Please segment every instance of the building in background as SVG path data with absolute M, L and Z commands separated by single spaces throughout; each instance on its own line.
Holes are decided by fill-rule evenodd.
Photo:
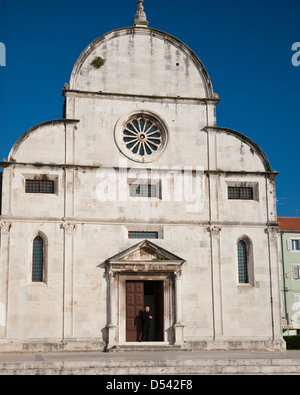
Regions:
M 248 137 L 234 130 L 216 125 L 216 107 L 219 101 L 204 65 L 193 51 L 180 40 L 160 30 L 149 28 L 142 2 L 138 1 L 134 27 L 117 29 L 96 39 L 83 51 L 74 66 L 69 83 L 64 87 L 65 106 L 63 119 L 48 121 L 33 127 L 22 135 L 13 146 L 7 160 L 2 162 L 3 175 L 1 230 L 0 301 L 0 351 L 146 348 L 147 344 L 140 343 L 141 315 L 145 304 L 150 305 L 153 318 L 151 335 L 152 346 L 191 349 L 249 349 L 282 350 L 285 344 L 282 340 L 275 185 L 276 175 L 262 149 Z
M 278 217 L 280 233 L 280 238 L 281 274 L 282 311 L 284 333 L 289 335 L 296 334 L 300 334 L 300 217 Z

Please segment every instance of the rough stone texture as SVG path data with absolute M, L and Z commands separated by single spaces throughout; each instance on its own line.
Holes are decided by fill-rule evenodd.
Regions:
M 270 353 L 266 352 L 215 352 L 197 352 L 167 351 L 163 351 L 131 353 L 127 352 L 115 354 L 92 352 L 79 353 L 75 352 L 69 353 L 9 354 L 0 354 L 0 375 L 106 375 L 115 376 L 116 381 L 123 382 L 142 382 L 150 388 L 151 383 L 147 378 L 123 379 L 118 375 L 172 375 L 176 374 L 199 375 L 205 374 L 220 375 L 296 375 L 300 374 L 299 352 Z M 105 388 L 113 379 L 108 378 L 100 383 Z M 198 379 L 189 377 L 192 382 L 193 388 L 198 387 Z M 156 380 L 155 376 L 150 379 Z M 170 382 L 175 385 L 176 381 Z M 153 387 L 158 384 L 153 383 Z

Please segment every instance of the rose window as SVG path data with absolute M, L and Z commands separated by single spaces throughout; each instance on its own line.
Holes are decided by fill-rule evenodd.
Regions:
M 162 142 L 162 134 L 158 126 L 153 121 L 147 120 L 143 118 L 138 118 L 128 122 L 123 132 L 123 140 L 127 147 L 132 153 L 140 155 L 140 156 L 151 155 L 157 151 L 160 147 Z
M 128 157 L 138 162 L 151 162 L 158 158 L 166 146 L 167 136 L 166 128 L 162 122 L 152 115 L 143 113 L 144 114 L 136 114 L 122 123 L 121 127 L 117 135 L 117 142 L 122 152 Z

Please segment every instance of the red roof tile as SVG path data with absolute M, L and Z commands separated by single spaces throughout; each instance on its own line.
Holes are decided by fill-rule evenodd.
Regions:
M 277 221 L 279 222 L 279 226 L 280 230 L 291 230 L 300 231 L 300 217 L 277 217 Z

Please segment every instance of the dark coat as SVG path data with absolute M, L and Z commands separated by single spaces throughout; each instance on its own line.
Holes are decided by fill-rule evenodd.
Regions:
M 143 314 L 143 328 L 150 328 L 150 320 L 149 315 L 150 317 L 150 312 L 148 312 L 144 311 Z

